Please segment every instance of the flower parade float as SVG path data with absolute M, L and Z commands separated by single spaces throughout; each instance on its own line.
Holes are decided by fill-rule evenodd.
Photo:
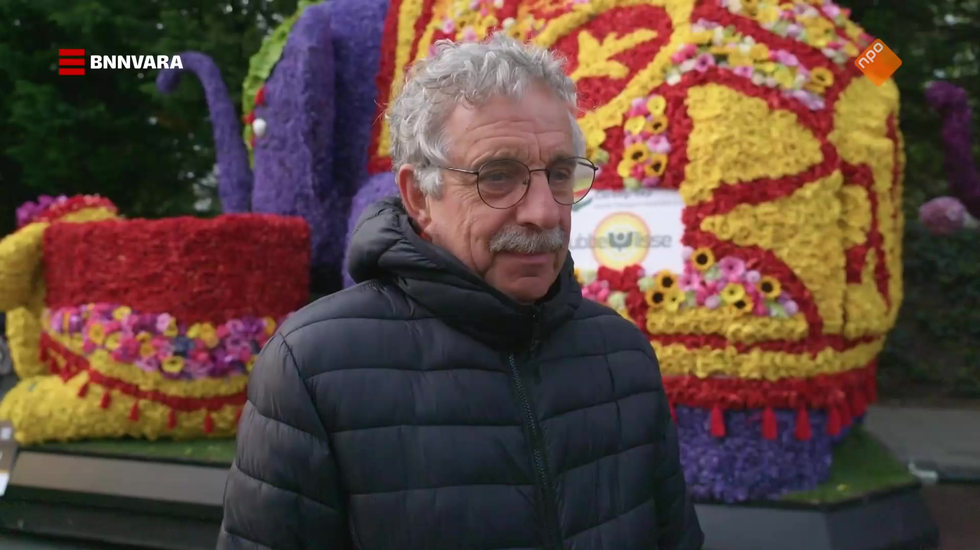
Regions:
M 6 312 L 6 331 L 18 381 L 0 401 L 0 445 L 5 456 L 17 455 L 0 512 L 4 528 L 143 544 L 157 535 L 172 539 L 175 548 L 191 548 L 192 533 L 161 528 L 168 520 L 146 515 L 148 503 L 170 502 L 176 515 L 198 516 L 196 493 L 202 486 L 222 490 L 226 468 L 173 465 L 172 458 L 202 459 L 200 449 L 223 439 L 224 446 L 211 454 L 233 452 L 236 423 L 245 403 L 249 371 L 260 350 L 286 316 L 309 302 L 310 252 L 308 224 L 303 218 L 251 213 L 231 213 L 212 218 L 123 219 L 110 201 L 97 195 L 40 199 L 19 209 L 17 230 L 0 241 L 0 309 Z M 121 535 L 109 526 L 134 521 L 150 521 L 146 531 L 130 524 Z M 218 527 L 207 525 L 201 537 L 212 548 Z M 69 503 L 81 499 L 84 505 L 74 510 Z M 93 505 L 104 513 L 95 520 Z
M 427 56 L 436 40 L 475 41 L 499 31 L 561 53 L 580 91 L 580 124 L 587 138 L 588 156 L 601 168 L 591 192 L 574 207 L 570 246 L 585 296 L 610 306 L 645 332 L 655 350 L 678 429 L 685 477 L 702 519 L 709 548 L 786 548 L 786 540 L 813 542 L 811 548 L 851 547 L 861 535 L 828 508 L 845 502 L 869 521 L 887 521 L 890 506 L 905 503 L 909 520 L 895 538 L 933 537 L 936 532 L 909 475 L 858 427 L 876 395 L 875 362 L 902 303 L 902 182 L 905 160 L 899 121 L 899 92 L 891 80 L 877 87 L 856 68 L 855 59 L 875 40 L 848 17 L 848 10 L 828 0 L 391 0 L 385 25 L 378 78 L 378 108 L 369 156 L 370 174 L 390 172 L 388 128 L 380 114 L 397 92 L 410 63 Z M 870 503 L 868 494 L 891 493 L 890 504 Z M 892 476 L 849 475 L 863 466 Z
M 945 168 L 949 195 L 935 198 L 922 205 L 919 211 L 919 219 L 933 234 L 946 235 L 965 229 L 980 229 L 980 174 L 972 156 L 972 111 L 968 103 L 968 96 L 965 90 L 947 82 L 939 81 L 931 84 L 926 93 L 926 98 L 930 105 L 942 118 L 942 141 L 945 148 Z

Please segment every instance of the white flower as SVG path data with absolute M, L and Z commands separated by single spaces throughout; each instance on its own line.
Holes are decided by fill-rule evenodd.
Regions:
M 671 86 L 675 85 L 679 83 L 681 79 L 681 75 L 675 71 L 671 71 L 666 78 L 666 83 Z
M 252 123 L 252 129 L 254 133 L 257 137 L 262 137 L 266 133 L 267 129 L 267 125 L 266 121 L 260 118 L 256 118 Z

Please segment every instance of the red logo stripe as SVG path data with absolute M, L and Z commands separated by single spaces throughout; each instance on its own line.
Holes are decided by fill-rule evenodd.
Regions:
M 85 67 L 85 59 L 63 58 L 59 60 L 59 66 L 80 66 Z
M 85 75 L 85 69 L 83 68 L 59 68 L 59 75 Z
M 59 56 L 85 56 L 85 49 L 59 49 Z

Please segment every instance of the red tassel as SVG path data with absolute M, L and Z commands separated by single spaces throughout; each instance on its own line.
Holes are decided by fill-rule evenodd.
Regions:
M 265 96 L 266 90 L 264 85 L 261 86 L 256 95 L 254 101 L 254 106 L 264 105 L 265 100 Z
M 712 409 L 710 415 L 710 431 L 712 436 L 720 438 L 725 436 L 726 432 L 725 431 L 724 417 L 721 408 L 716 404 Z
M 239 408 L 236 414 L 235 421 L 236 427 L 239 423 L 243 412 L 243 408 Z
M 242 120 L 245 125 L 251 125 L 254 121 L 256 117 L 255 116 L 254 112 L 249 112 L 249 113 L 244 116 L 243 116 Z
M 209 434 L 213 432 L 213 421 L 211 416 L 210 411 L 208 411 L 205 418 L 204 423 L 204 431 Z
M 807 441 L 812 438 L 812 430 L 806 408 L 802 406 L 798 408 L 796 420 L 795 435 L 798 440 Z
M 841 420 L 840 413 L 837 407 L 830 407 L 828 411 L 828 418 L 826 430 L 829 435 L 836 436 L 840 434 L 841 428 Z
M 676 411 L 674 407 L 673 403 L 669 403 L 669 408 L 671 417 L 676 425 L 677 421 Z
M 87 380 L 79 389 L 77 395 L 79 398 L 83 398 L 87 395 L 89 388 L 89 383 Z
M 254 149 L 256 140 L 256 136 L 253 134 L 250 138 L 249 145 L 250 143 L 250 147 Z
M 177 423 L 177 418 L 176 413 L 174 409 L 170 409 L 168 417 L 168 422 L 167 427 L 171 430 L 175 428 Z
M 139 417 L 139 400 L 137 399 L 133 404 L 130 411 L 129 416 L 129 421 L 138 421 Z
M 864 395 L 864 390 L 859 386 L 855 388 L 852 394 L 851 405 L 853 414 L 856 416 L 861 416 L 865 414 L 867 409 L 867 404 Z
M 766 407 L 762 416 L 762 434 L 765 439 L 769 440 L 773 440 L 777 439 L 778 434 L 776 418 L 774 412 L 771 407 Z
M 100 403 L 100 408 L 105 409 L 109 407 L 111 403 L 111 399 L 110 390 L 106 388 L 102 396 Z

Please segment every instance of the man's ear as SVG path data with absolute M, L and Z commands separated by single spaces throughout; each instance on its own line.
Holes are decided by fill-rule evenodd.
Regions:
M 425 195 L 421 190 L 416 179 L 413 165 L 408 164 L 400 166 L 396 174 L 396 180 L 404 205 L 409 216 L 417 222 L 420 227 L 423 231 L 430 221 L 430 217 Z

